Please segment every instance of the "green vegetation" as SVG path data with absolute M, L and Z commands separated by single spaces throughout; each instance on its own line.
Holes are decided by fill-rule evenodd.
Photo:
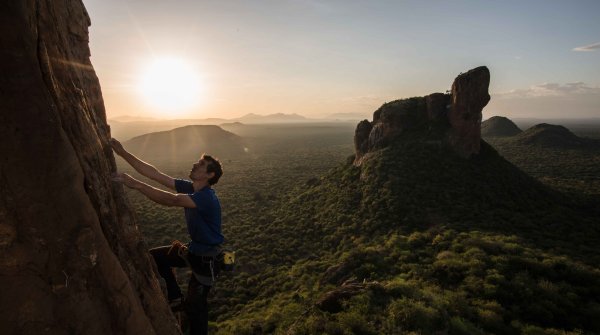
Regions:
M 486 137 L 486 141 L 492 145 L 506 158 L 528 174 L 536 178 L 545 184 L 568 194 L 571 199 L 582 202 L 587 202 L 588 198 L 579 196 L 585 194 L 598 200 L 600 193 L 600 124 L 591 121 L 586 124 L 569 123 L 568 129 L 561 126 L 542 124 L 533 125 L 517 136 L 501 138 L 495 137 Z
M 545 172 L 536 174 L 536 166 L 546 164 L 545 150 L 518 147 L 507 141 L 491 142 L 505 156 L 533 178 L 502 158 L 490 145 L 483 143 L 481 155 L 471 160 L 461 159 L 445 148 L 440 140 L 407 133 L 393 146 L 383 149 L 361 167 L 352 166 L 352 127 L 280 128 L 261 133 L 258 126 L 231 131 L 252 141 L 252 153 L 242 158 L 224 160 L 225 174 L 217 189 L 224 209 L 224 229 L 229 245 L 237 250 L 239 266 L 235 275 L 223 277 L 211 297 L 211 314 L 220 334 L 284 333 L 293 334 L 440 334 L 575 334 L 600 332 L 600 253 L 598 248 L 600 203 L 596 190 L 572 163 L 593 159 L 587 166 L 598 177 L 598 156 L 579 151 L 553 157 L 554 168 L 564 172 L 566 188 L 547 180 Z M 130 191 L 142 230 L 150 246 L 187 238 L 181 210 L 161 208 Z M 186 177 L 191 162 L 153 161 L 152 157 L 143 157 L 168 173 Z M 341 288 L 353 288 L 350 293 L 335 295 Z M 324 300 L 336 308 L 325 308 Z

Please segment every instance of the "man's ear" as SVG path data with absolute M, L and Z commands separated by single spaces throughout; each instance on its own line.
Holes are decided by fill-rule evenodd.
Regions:
M 215 172 L 209 172 L 208 174 L 209 178 L 207 179 L 211 179 L 215 176 Z

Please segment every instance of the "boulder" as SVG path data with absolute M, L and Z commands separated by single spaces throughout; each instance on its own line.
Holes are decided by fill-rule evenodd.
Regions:
M 364 291 L 368 286 L 365 284 L 352 281 L 349 281 L 331 291 L 327 292 L 317 299 L 316 305 L 320 310 L 332 313 L 336 313 L 342 311 L 343 307 L 342 302 L 350 298 L 355 295 L 359 294 Z
M 318 298 L 316 304 L 315 302 L 316 307 L 323 311 L 331 313 L 337 313 L 343 310 L 343 301 L 346 300 L 367 290 L 383 291 L 383 286 L 377 281 L 368 282 L 364 281 L 360 283 L 353 280 L 349 280 L 332 290 L 327 292 Z

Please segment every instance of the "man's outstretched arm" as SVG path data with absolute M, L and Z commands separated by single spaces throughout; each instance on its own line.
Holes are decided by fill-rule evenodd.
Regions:
M 143 194 L 151 200 L 161 205 L 182 207 L 191 208 L 196 208 L 195 204 L 192 200 L 189 195 L 183 194 L 176 194 L 161 190 L 138 180 L 125 173 L 118 173 L 113 175 L 112 180 L 123 184 L 128 187 L 136 190 Z
M 110 142 L 111 146 L 115 152 L 117 154 L 127 161 L 135 170 L 146 177 L 151 179 L 175 191 L 175 180 L 174 178 L 163 173 L 157 169 L 157 168 L 150 164 L 141 160 L 127 151 L 117 139 L 111 138 Z

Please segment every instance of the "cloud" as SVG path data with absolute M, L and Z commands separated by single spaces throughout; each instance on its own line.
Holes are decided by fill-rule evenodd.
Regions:
M 493 95 L 497 98 L 525 98 L 548 97 L 562 97 L 587 94 L 600 95 L 600 87 L 593 87 L 581 82 L 576 82 L 572 83 L 567 83 L 563 84 L 555 83 L 545 83 L 532 86 L 526 89 L 517 89 L 506 92 L 501 92 Z
M 600 87 L 594 87 L 582 82 L 576 82 L 563 84 L 557 83 L 545 83 L 532 86 L 528 88 L 511 90 L 507 92 L 492 93 L 492 99 L 484 111 L 486 115 L 502 115 L 510 117 L 560 118 L 595 118 L 599 116 L 600 108 Z
M 589 52 L 597 50 L 595 49 L 600 49 L 600 42 L 596 43 L 594 43 L 589 45 L 577 47 L 571 50 L 573 51 L 584 52 Z

